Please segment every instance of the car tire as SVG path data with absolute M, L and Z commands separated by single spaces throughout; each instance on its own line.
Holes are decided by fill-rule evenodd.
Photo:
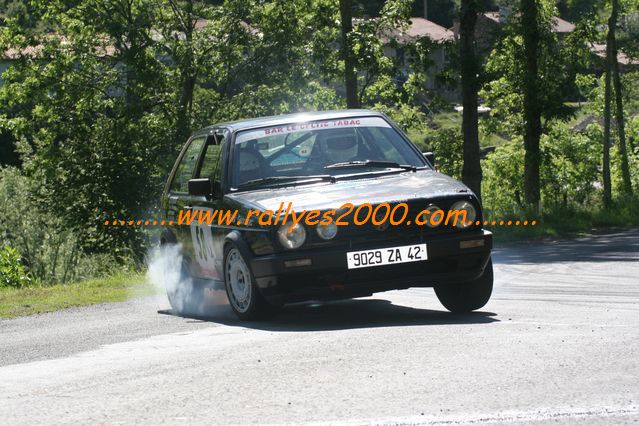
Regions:
M 435 292 L 441 304 L 449 311 L 455 313 L 467 313 L 481 308 L 486 305 L 491 296 L 493 287 L 493 270 L 492 259 L 489 260 L 482 275 L 478 278 L 471 281 L 459 283 L 440 285 L 434 287 Z
M 228 300 L 231 307 L 235 314 L 242 320 L 259 320 L 269 318 L 277 312 L 277 307 L 270 304 L 265 300 L 256 285 L 254 276 L 249 265 L 246 261 L 239 248 L 234 243 L 230 243 L 225 247 L 224 254 L 224 283 Z
M 179 268 L 172 265 L 166 265 L 166 256 L 163 263 L 164 271 L 163 275 L 166 281 L 163 284 L 173 313 L 178 315 L 195 316 L 201 316 L 206 314 L 203 309 L 203 288 L 195 282 L 190 273 L 188 260 L 183 257 L 180 263 L 179 270 L 171 270 Z M 169 246 L 168 244 L 162 247 L 166 250 Z

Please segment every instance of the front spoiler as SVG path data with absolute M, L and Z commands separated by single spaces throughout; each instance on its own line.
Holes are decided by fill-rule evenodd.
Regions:
M 252 258 L 250 262 L 256 283 L 264 297 L 272 303 L 279 304 L 309 300 L 336 299 L 365 296 L 376 292 L 413 287 L 429 287 L 442 284 L 469 281 L 479 278 L 482 274 L 490 257 L 492 246 L 492 235 L 489 231 L 479 230 L 462 233 L 435 235 L 421 241 L 417 238 L 412 242 L 402 244 L 427 243 L 428 260 L 424 261 L 348 270 L 345 251 L 363 250 L 390 247 L 398 244 L 363 243 L 347 250 L 330 248 L 282 253 Z M 460 241 L 485 240 L 482 247 L 460 249 Z M 284 261 L 310 259 L 312 265 L 296 267 L 286 267 Z

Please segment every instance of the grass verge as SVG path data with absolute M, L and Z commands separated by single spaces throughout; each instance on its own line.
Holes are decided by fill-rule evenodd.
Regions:
M 143 273 L 128 275 L 116 275 L 111 277 L 91 279 L 75 283 L 46 286 L 36 286 L 24 288 L 0 288 L 0 318 L 9 318 L 59 310 L 65 308 L 109 302 L 123 301 L 131 298 L 154 294 L 158 291 L 151 285 L 147 283 Z
M 589 235 L 605 231 L 614 231 L 639 227 L 639 200 L 635 199 L 624 203 L 617 203 L 608 210 L 598 206 L 592 209 L 576 208 L 557 208 L 549 211 L 539 218 L 535 226 L 525 226 L 489 225 L 484 227 L 493 232 L 496 241 L 514 241 L 533 240 L 545 238 L 569 237 Z M 506 221 L 510 220 L 515 221 L 524 217 L 532 217 L 528 215 L 511 215 L 504 215 L 500 220 Z

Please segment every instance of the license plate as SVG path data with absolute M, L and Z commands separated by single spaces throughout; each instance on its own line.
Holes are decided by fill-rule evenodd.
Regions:
M 352 269 L 402 263 L 421 261 L 427 260 L 427 253 L 426 244 L 419 244 L 417 245 L 412 245 L 351 252 L 347 252 L 348 269 Z

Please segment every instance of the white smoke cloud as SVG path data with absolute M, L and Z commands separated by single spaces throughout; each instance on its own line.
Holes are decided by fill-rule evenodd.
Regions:
M 165 290 L 171 304 L 174 314 L 179 314 L 199 316 L 209 316 L 213 314 L 215 306 L 228 304 L 224 290 L 215 290 L 203 280 L 194 280 L 183 266 L 182 246 L 178 244 L 164 244 L 151 250 L 147 259 L 148 264 L 147 279 L 151 284 L 160 289 Z
M 198 303 L 194 303 L 194 292 L 193 281 L 189 274 L 184 273 L 182 265 L 183 257 L 181 251 L 181 245 L 177 244 L 164 244 L 153 249 L 148 257 L 148 264 L 147 279 L 156 287 L 160 289 L 165 290 L 175 314 L 184 313 L 198 314 Z

